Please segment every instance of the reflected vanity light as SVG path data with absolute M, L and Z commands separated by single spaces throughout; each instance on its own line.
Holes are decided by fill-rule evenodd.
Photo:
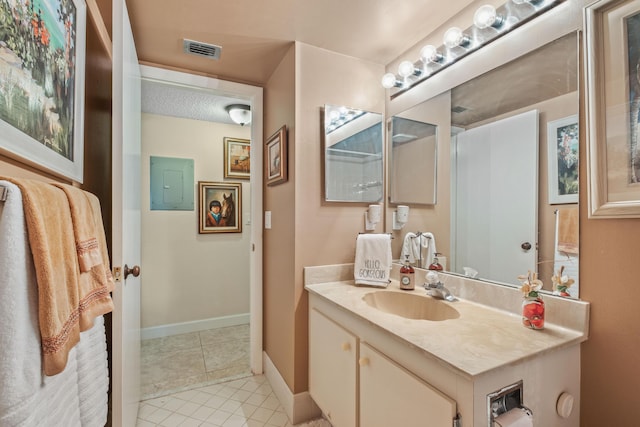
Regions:
M 380 221 L 381 217 L 381 205 L 377 204 L 372 204 L 374 205 L 369 205 L 368 210 L 365 214 L 365 231 L 371 231 L 375 230 L 376 226 Z
M 363 115 L 364 113 L 362 110 L 352 109 L 344 107 L 340 107 L 340 109 L 332 109 L 325 117 L 325 131 L 327 134 L 350 122 Z
M 396 96 L 439 72 L 469 54 L 483 47 L 521 25 L 564 2 L 564 0 L 509 0 L 501 6 L 483 5 L 474 14 L 473 24 L 465 30 L 457 27 L 451 27 L 445 32 L 442 46 L 425 45 L 420 51 L 420 59 L 416 62 L 405 60 L 399 63 L 398 74 L 388 73 L 382 77 L 382 86 L 387 89 L 392 89 L 391 96 Z
M 401 230 L 408 221 L 409 210 L 409 206 L 403 205 L 398 205 L 396 209 L 393 213 L 393 224 L 392 226 L 393 230 Z

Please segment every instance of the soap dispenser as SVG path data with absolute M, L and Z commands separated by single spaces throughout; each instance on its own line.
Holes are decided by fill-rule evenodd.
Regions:
M 414 268 L 410 265 L 409 260 L 409 255 L 405 255 L 405 259 L 404 264 L 400 269 L 400 289 L 405 290 L 415 290 L 415 272 Z
M 430 270 L 441 271 L 443 270 L 443 266 L 439 263 L 438 256 L 441 254 L 436 252 L 434 255 L 434 257 L 433 262 L 429 265 L 428 269 Z

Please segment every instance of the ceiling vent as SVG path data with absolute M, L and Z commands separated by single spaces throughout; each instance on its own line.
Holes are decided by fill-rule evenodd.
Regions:
M 462 113 L 468 110 L 468 109 L 462 106 L 453 106 L 451 110 L 452 112 L 457 114 Z
M 196 55 L 208 58 L 217 60 L 220 58 L 222 47 L 186 39 L 183 39 L 183 46 L 184 52 L 189 54 Z

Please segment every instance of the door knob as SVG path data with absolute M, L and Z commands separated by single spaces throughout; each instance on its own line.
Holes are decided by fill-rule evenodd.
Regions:
M 125 263 L 124 270 L 124 275 L 125 281 L 129 275 L 133 275 L 134 277 L 138 277 L 140 274 L 140 268 L 137 264 L 131 268 L 126 264 Z
M 531 243 L 529 242 L 525 242 L 521 244 L 521 248 L 525 251 L 527 251 L 531 249 L 532 247 Z

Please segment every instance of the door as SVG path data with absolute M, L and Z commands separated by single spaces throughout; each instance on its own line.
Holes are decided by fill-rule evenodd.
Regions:
M 113 91 L 112 206 L 113 210 L 112 261 L 117 282 L 113 295 L 115 308 L 113 316 L 112 333 L 113 350 L 112 355 L 112 418 L 114 426 L 133 427 L 136 423 L 140 391 L 140 279 L 134 270 L 140 261 L 140 145 L 141 96 L 140 71 L 126 6 L 125 0 L 114 0 L 113 5 Z M 132 269 L 132 274 L 127 274 L 125 265 Z
M 505 283 L 517 283 L 517 275 L 526 274 L 528 270 L 536 271 L 537 254 L 536 247 L 537 238 L 538 138 L 538 112 L 534 110 L 459 133 L 456 138 L 456 177 L 455 258 L 453 271 L 464 274 L 464 267 L 470 267 L 478 272 L 478 277 Z

